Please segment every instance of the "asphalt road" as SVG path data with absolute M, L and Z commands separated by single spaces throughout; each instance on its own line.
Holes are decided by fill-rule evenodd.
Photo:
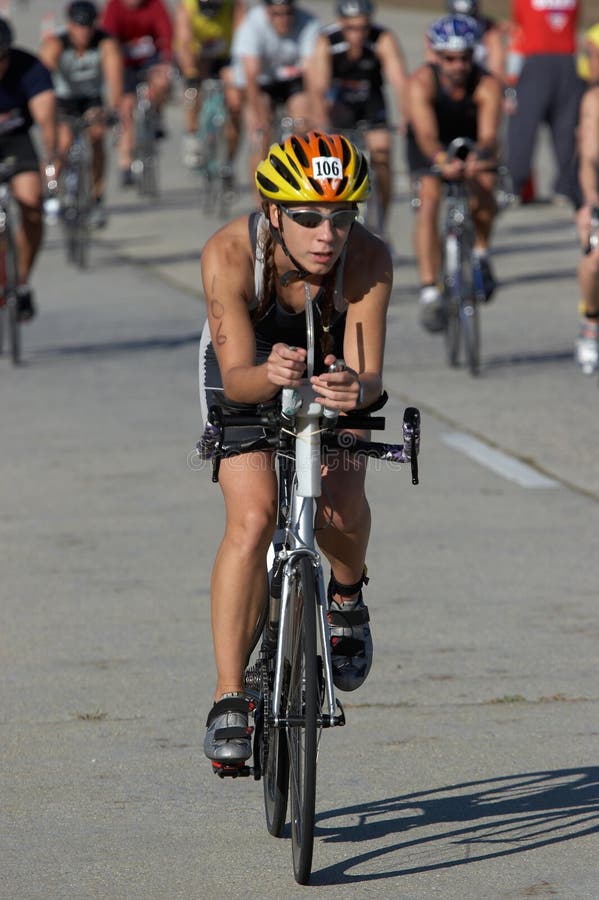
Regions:
M 403 406 L 418 405 L 424 413 L 420 487 L 411 487 L 408 472 L 373 468 L 368 484 L 375 522 L 368 560 L 376 663 L 363 689 L 346 699 L 347 728 L 324 733 L 320 756 L 313 883 L 302 889 L 293 882 L 290 841 L 270 838 L 264 826 L 260 783 L 214 779 L 200 749 L 213 683 L 208 601 L 209 572 L 223 522 L 219 490 L 188 459 L 200 431 L 196 381 L 197 344 L 203 319 L 199 279 L 200 247 L 220 223 L 200 213 L 197 182 L 179 165 L 179 109 L 171 105 L 163 159 L 163 197 L 153 206 L 109 184 L 110 224 L 94 244 L 90 271 L 82 274 L 65 267 L 59 233 L 50 232 L 34 278 L 41 315 L 24 333 L 25 364 L 17 371 L 0 359 L 1 576 L 0 581 L 0 897 L 7 898 L 144 898 L 277 898 L 305 895 L 336 898 L 597 898 L 596 832 L 599 824 L 597 579 L 593 567 L 599 521 L 597 379 L 580 375 L 571 357 L 577 328 L 576 243 L 570 213 L 547 203 L 507 211 L 496 226 L 495 263 L 502 287 L 483 315 L 483 369 L 479 379 L 447 368 L 440 339 L 419 330 L 405 177 L 399 151 L 393 230 L 399 261 L 390 319 L 386 367 L 389 437 L 399 436 Z M 386 20 L 397 26 L 412 65 L 418 60 L 425 14 L 393 12 Z M 18 13 L 17 32 L 33 46 L 45 6 L 32 2 Z M 236 211 L 247 211 L 250 197 L 242 166 Z M 550 185 L 549 156 L 541 149 L 538 165 L 541 184 Z

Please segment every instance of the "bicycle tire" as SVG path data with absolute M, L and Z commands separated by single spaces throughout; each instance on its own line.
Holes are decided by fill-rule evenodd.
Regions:
M 89 246 L 90 240 L 89 221 L 91 198 L 91 174 L 85 160 L 80 160 L 78 165 L 77 200 L 77 210 L 74 239 L 74 263 L 81 269 L 86 269 L 89 258 Z
M 18 267 L 17 250 L 13 233 L 7 216 L 7 218 L 3 233 L 0 237 L 1 241 L 3 258 L 2 263 L 4 282 L 3 288 L 4 296 L 4 317 L 11 360 L 14 366 L 21 362 L 21 336 L 18 303 L 17 287 L 18 283 Z
M 67 158 L 66 166 L 62 178 L 61 218 L 63 229 L 65 255 L 67 263 L 76 264 L 77 260 L 77 236 L 78 200 L 79 180 L 78 163 L 71 158 Z
M 472 295 L 468 303 L 463 302 L 460 309 L 461 329 L 464 340 L 464 347 L 466 362 L 470 373 L 474 376 L 479 374 L 480 368 L 480 329 L 477 299 Z
M 271 722 L 268 726 L 267 753 L 266 758 L 263 762 L 263 786 L 265 813 L 267 829 L 273 837 L 282 837 L 285 822 L 288 802 L 289 782 L 289 759 L 286 733 L 283 728 L 273 726 Z
M 308 558 L 302 557 L 295 568 L 294 575 L 295 587 L 290 620 L 290 640 L 285 664 L 289 671 L 289 676 L 285 715 L 289 723 L 286 727 L 286 733 L 289 758 L 289 781 L 292 851 L 295 880 L 301 884 L 306 884 L 310 876 L 313 852 L 315 808 L 318 713 L 319 711 L 318 665 L 316 649 L 316 586 L 313 565 Z
M 445 272 L 444 283 L 445 323 L 445 339 L 448 364 L 454 368 L 459 364 L 460 345 L 460 300 L 461 278 L 461 246 L 456 233 L 450 232 L 445 237 Z

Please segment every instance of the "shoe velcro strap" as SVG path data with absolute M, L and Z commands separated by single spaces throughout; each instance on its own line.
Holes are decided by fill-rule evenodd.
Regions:
M 231 726 L 218 729 L 215 730 L 214 737 L 216 741 L 240 739 L 247 738 L 252 732 L 253 728 L 249 726 L 248 727 L 238 726 Z
M 337 581 L 331 572 L 328 590 L 329 597 L 336 593 L 343 597 L 350 597 L 358 593 L 363 585 L 367 585 L 369 583 L 369 579 L 366 567 L 364 567 L 363 573 L 358 581 L 350 585 L 343 584 Z
M 338 638 L 332 637 L 332 655 L 335 657 L 339 656 L 349 658 L 361 656 L 365 657 L 365 645 L 364 641 L 349 637 L 344 637 Z
M 221 699 L 214 704 L 208 715 L 206 726 L 209 726 L 216 716 L 229 712 L 236 713 L 248 714 L 249 710 L 249 700 L 244 697 L 227 697 Z
M 328 614 L 328 621 L 331 626 L 340 627 L 351 627 L 364 624 L 370 621 L 369 614 L 367 606 L 362 606 L 352 610 L 334 609 L 329 609 Z

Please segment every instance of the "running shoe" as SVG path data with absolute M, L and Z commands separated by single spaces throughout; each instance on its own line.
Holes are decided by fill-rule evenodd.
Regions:
M 592 375 L 599 367 L 599 323 L 585 318 L 581 324 L 581 328 L 580 335 L 577 341 L 575 353 L 577 363 L 581 366 L 583 373 L 587 375 Z

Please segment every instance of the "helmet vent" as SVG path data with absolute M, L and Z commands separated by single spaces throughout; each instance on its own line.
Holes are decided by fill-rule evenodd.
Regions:
M 305 168 L 309 167 L 309 160 L 300 141 L 294 136 L 291 139 L 291 145 L 296 156 L 301 166 Z
M 322 196 L 324 192 L 321 184 L 313 178 L 309 177 L 308 179 L 315 192 Z
M 278 186 L 260 172 L 257 172 L 256 179 L 261 187 L 267 192 L 274 193 L 280 192 Z
M 351 149 L 348 143 L 344 138 L 340 142 L 342 146 L 342 162 L 344 171 L 349 164 L 351 160 Z
M 285 165 L 275 156 L 271 154 L 269 160 L 274 170 L 291 185 L 294 190 L 300 190 L 300 183 L 293 176 Z
M 327 141 L 323 137 L 319 137 L 318 142 L 319 151 L 322 156 L 331 156 L 331 149 Z

